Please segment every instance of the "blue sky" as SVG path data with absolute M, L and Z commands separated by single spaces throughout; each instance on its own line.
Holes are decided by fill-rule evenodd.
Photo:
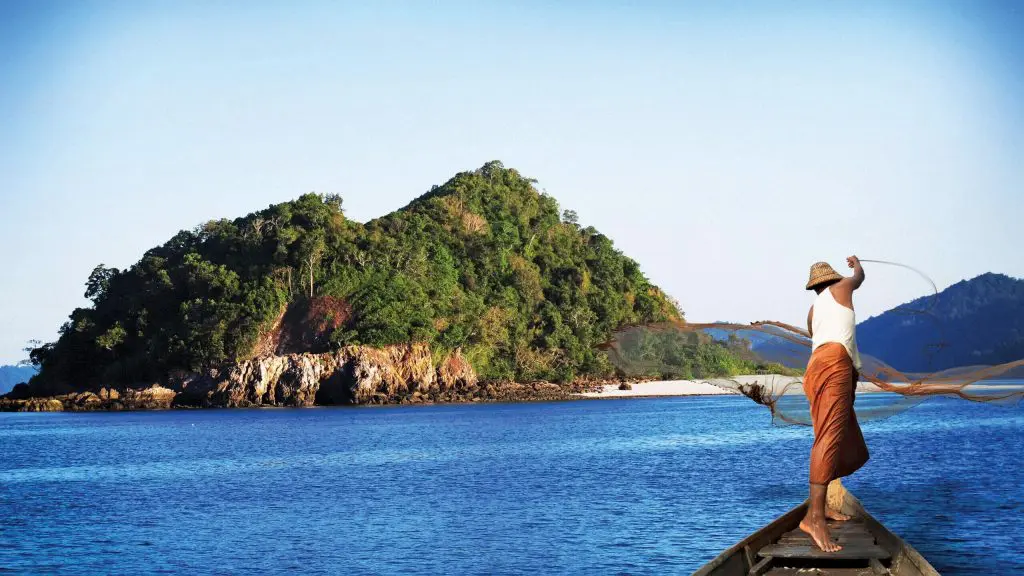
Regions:
M 1024 10 L 1015 2 L 773 2 L 751 3 L 601 2 L 406 2 L 0 2 L 0 363 L 20 360 L 27 339 L 51 340 L 73 307 L 84 304 L 84 281 L 95 264 L 129 267 L 149 248 L 209 219 L 238 216 L 310 191 L 341 193 L 349 216 L 362 222 L 393 210 L 456 173 L 496 159 L 539 181 L 539 186 L 614 240 L 697 321 L 777 319 L 800 323 L 810 300 L 802 288 L 810 262 L 825 259 L 839 267 L 847 254 L 904 262 L 926 271 L 941 287 L 990 270 L 1024 277 L 1020 226 L 1024 208 Z M 858 314 L 863 318 L 928 291 L 927 283 L 900 269 L 868 268 L 869 279 L 857 297 Z

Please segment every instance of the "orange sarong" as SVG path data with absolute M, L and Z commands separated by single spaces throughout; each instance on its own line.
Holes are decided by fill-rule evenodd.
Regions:
M 842 344 L 832 342 L 823 344 L 814 351 L 809 361 L 802 385 L 810 404 L 814 435 L 810 461 L 810 483 L 824 485 L 835 479 L 851 474 L 865 464 L 869 457 L 867 448 L 853 409 L 855 391 L 858 374 L 849 355 Z

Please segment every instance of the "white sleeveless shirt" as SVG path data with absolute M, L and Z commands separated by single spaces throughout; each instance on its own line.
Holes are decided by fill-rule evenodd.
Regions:
M 862 368 L 855 335 L 856 325 L 855 314 L 853 310 L 836 302 L 828 286 L 816 298 L 813 304 L 812 329 L 812 352 L 824 343 L 836 342 L 843 345 L 853 362 L 854 366 L 858 371 Z

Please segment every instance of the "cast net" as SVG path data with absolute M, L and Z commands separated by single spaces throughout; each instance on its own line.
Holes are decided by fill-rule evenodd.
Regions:
M 775 424 L 812 425 L 809 406 L 803 387 L 803 374 L 812 353 L 811 337 L 805 329 L 777 321 L 757 321 L 749 324 L 669 322 L 627 327 L 616 332 L 602 348 L 624 377 L 706 382 L 743 395 L 769 408 Z M 927 372 L 900 371 L 877 357 L 862 352 L 854 408 L 860 422 L 885 418 L 899 413 L 929 398 L 942 397 L 1006 405 L 1019 405 L 1024 398 L 1024 359 L 990 365 L 965 364 Z M 892 310 L 926 322 L 932 336 L 920 352 L 931 360 L 947 351 L 943 333 L 944 321 L 932 312 L 939 295 L 934 283 L 920 271 L 898 263 L 862 259 L 860 262 L 903 267 L 914 272 L 931 284 L 932 293 L 929 297 Z

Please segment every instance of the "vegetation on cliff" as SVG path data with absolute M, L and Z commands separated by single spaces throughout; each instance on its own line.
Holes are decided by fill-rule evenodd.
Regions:
M 536 190 L 530 180 L 494 161 L 475 171 L 461 173 L 396 212 L 362 225 L 345 217 L 340 196 L 310 194 L 234 220 L 215 220 L 178 234 L 124 271 L 98 265 L 88 279 L 86 294 L 93 306 L 73 310 L 57 341 L 31 350 L 31 360 L 42 369 L 32 384 L 42 390 L 68 385 L 79 388 L 159 381 L 176 372 L 194 372 L 273 354 L 334 351 L 346 346 L 426 343 L 438 358 L 459 349 L 483 380 L 567 381 L 583 376 L 609 376 L 614 370 L 598 346 L 619 326 L 681 318 L 679 308 L 643 275 L 636 263 L 614 248 L 612 241 L 591 227 L 581 227 L 572 211 L 561 212 L 555 199 Z

